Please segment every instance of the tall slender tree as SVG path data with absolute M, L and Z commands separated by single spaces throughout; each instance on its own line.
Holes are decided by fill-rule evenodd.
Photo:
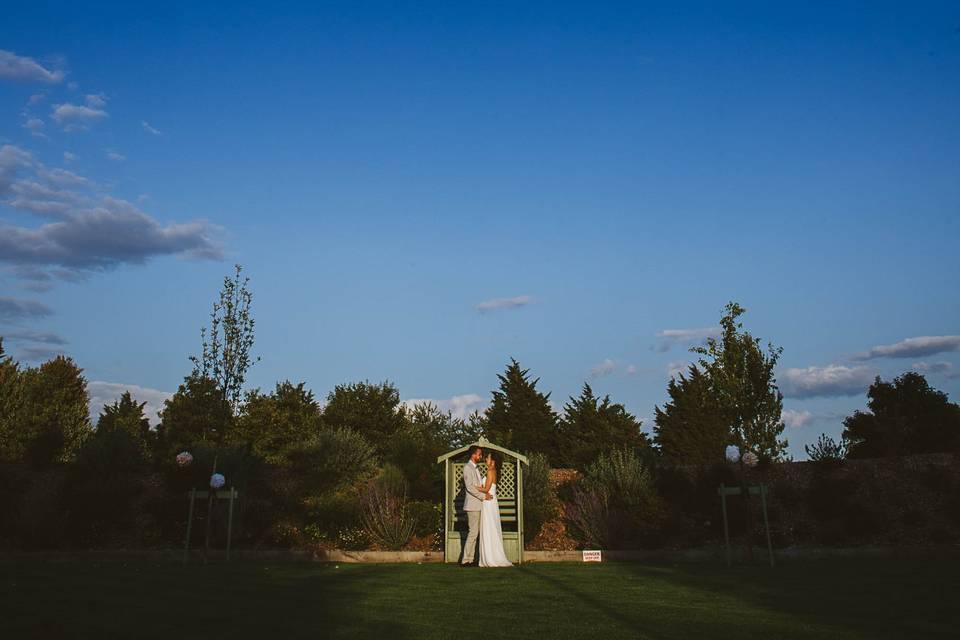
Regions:
M 762 349 L 760 340 L 744 330 L 739 318 L 746 310 L 737 303 L 729 302 L 720 321 L 722 331 L 719 338 L 708 338 L 706 346 L 692 348 L 691 351 L 700 355 L 699 364 L 707 376 L 711 393 L 718 413 L 729 427 L 733 446 L 738 447 L 740 460 L 749 451 L 761 458 L 779 459 L 786 450 L 787 441 L 781 438 L 784 428 L 782 420 L 782 395 L 777 387 L 774 369 L 783 349 L 769 344 L 766 351 Z
M 23 401 L 18 428 L 23 429 L 26 458 L 36 464 L 72 461 L 92 432 L 89 417 L 89 399 L 86 380 L 72 359 L 64 356 L 58 356 L 36 368 L 28 368 L 22 372 L 23 388 Z
M 5 354 L 2 337 L 0 337 L 0 460 L 13 461 L 21 459 L 24 451 L 23 435 L 18 427 L 18 418 L 23 400 L 21 371 L 17 362 Z
M 557 417 L 549 404 L 549 393 L 543 394 L 536 388 L 539 378 L 530 380 L 529 370 L 522 369 L 516 359 L 511 359 L 504 373 L 498 376 L 500 383 L 499 389 L 492 392 L 492 401 L 485 413 L 487 419 L 486 430 L 488 437 L 497 444 L 526 453 L 543 453 L 553 460 L 562 459 L 562 447 Z
M 252 294 L 249 288 L 250 279 L 242 276 L 242 265 L 236 264 L 233 278 L 228 276 L 224 278 L 218 301 L 214 302 L 210 317 L 210 327 L 201 329 L 201 354 L 190 358 L 194 365 L 193 377 L 212 379 L 230 406 L 232 415 L 237 415 L 248 370 L 259 358 L 252 358 L 251 352 L 254 342 L 255 321 L 251 313 Z

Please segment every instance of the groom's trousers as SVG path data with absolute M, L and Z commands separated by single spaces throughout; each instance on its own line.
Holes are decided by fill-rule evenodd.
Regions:
M 468 522 L 468 532 L 463 553 L 462 564 L 471 564 L 474 560 L 480 525 L 480 511 L 466 511 Z

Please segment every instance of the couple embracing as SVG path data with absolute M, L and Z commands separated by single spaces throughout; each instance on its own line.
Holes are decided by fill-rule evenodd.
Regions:
M 464 509 L 467 515 L 469 529 L 465 544 L 461 566 L 473 566 L 478 539 L 479 537 L 479 567 L 503 567 L 512 566 L 504 551 L 499 508 L 496 496 L 496 483 L 502 464 L 502 457 L 498 452 L 492 451 L 488 452 L 485 459 L 487 472 L 486 477 L 481 477 L 477 464 L 485 457 L 481 447 L 475 445 L 469 448 L 469 460 L 463 467 L 463 480 L 465 492 Z

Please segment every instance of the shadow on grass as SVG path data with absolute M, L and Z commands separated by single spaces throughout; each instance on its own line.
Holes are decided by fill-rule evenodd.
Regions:
M 639 579 L 658 580 L 684 588 L 721 595 L 755 609 L 791 617 L 801 627 L 831 628 L 839 632 L 849 632 L 871 638 L 903 638 L 956 637 L 955 599 L 960 595 L 959 562 L 900 562 L 893 560 L 875 561 L 821 561 L 784 563 L 772 568 L 764 565 L 689 565 L 657 566 L 622 563 L 622 567 L 631 572 Z
M 8 637 L 58 638 L 62 637 L 141 638 L 200 637 L 294 637 L 335 638 L 407 636 L 403 623 L 380 611 L 359 611 L 371 581 L 383 577 L 376 566 L 358 566 L 343 572 L 329 565 L 219 565 L 182 567 L 173 565 L 55 563 L 6 568 L 0 590 L 0 612 Z

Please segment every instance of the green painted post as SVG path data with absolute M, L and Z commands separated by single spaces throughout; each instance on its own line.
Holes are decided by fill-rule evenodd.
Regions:
M 444 514 L 443 518 L 444 524 L 444 536 L 442 541 L 444 554 L 444 562 L 451 562 L 448 556 L 449 546 L 449 539 L 451 503 L 451 493 L 450 464 L 449 459 L 445 459 L 444 477 L 445 487 Z
M 229 499 L 228 522 L 227 540 L 226 551 L 227 561 L 230 562 L 232 531 L 232 525 L 234 506 L 234 501 L 237 493 L 235 488 L 231 488 Z
M 766 535 L 770 564 L 772 568 L 774 565 L 774 557 L 772 549 L 772 545 L 767 511 L 766 498 L 767 489 L 765 484 L 760 484 L 760 491 L 764 521 L 766 531 Z
M 192 527 L 192 523 L 194 510 L 194 506 L 196 494 L 196 490 L 194 487 L 189 493 L 189 509 L 187 529 L 184 554 L 184 565 L 186 565 L 188 561 L 189 550 Z
M 726 493 L 724 484 L 721 484 L 719 491 L 721 499 L 724 527 L 726 564 L 729 568 L 732 564 L 731 557 L 728 524 L 728 520 L 725 499 Z
M 517 457 L 515 460 L 516 470 L 516 504 L 518 539 L 519 551 L 518 560 L 518 564 L 523 564 L 524 546 L 523 509 L 523 489 L 522 466 L 520 461 Z

